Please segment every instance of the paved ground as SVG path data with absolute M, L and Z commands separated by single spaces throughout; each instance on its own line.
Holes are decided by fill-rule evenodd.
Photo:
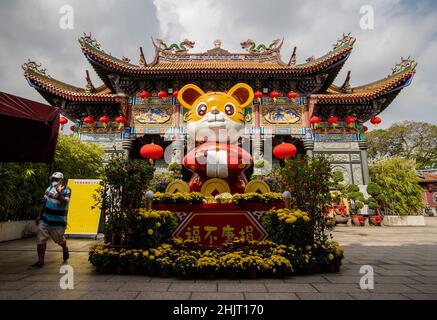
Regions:
M 36 260 L 35 239 L 27 239 L 0 244 L 0 299 L 194 299 L 326 299 L 430 299 L 437 300 L 437 218 L 426 218 L 427 227 L 337 227 L 333 234 L 345 249 L 344 264 L 339 274 L 323 274 L 282 279 L 232 280 L 191 280 L 185 281 L 174 278 L 166 279 L 141 276 L 98 275 L 87 261 L 88 247 L 95 241 L 89 240 L 70 240 L 70 265 L 74 267 L 75 277 L 75 290 L 61 290 L 59 284 L 62 253 L 59 247 L 50 242 L 46 260 L 46 265 L 43 269 L 30 271 L 25 268 Z M 363 290 L 359 288 L 360 270 L 361 265 L 372 265 L 375 275 L 374 290 Z

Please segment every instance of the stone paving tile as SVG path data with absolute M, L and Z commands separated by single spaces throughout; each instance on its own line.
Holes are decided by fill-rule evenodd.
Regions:
M 328 281 L 324 276 L 320 275 L 310 275 L 308 276 L 297 276 L 284 279 L 284 282 L 287 283 L 328 283 Z
M 297 293 L 298 298 L 302 300 L 354 300 L 352 296 L 348 294 L 344 293 L 334 293 L 336 294 L 328 293 L 323 293 L 316 292 L 312 293 Z
M 144 283 L 138 282 L 128 282 L 130 283 L 125 283 L 117 290 L 122 291 L 167 291 L 170 285 L 170 283 L 162 283 L 142 282 Z M 188 291 L 190 290 L 186 290 L 184 291 Z
M 136 300 L 189 300 L 191 296 L 191 292 L 141 292 L 136 298 Z
M 38 291 L 34 290 L 0 290 L 0 300 L 22 300 L 32 295 Z
M 315 288 L 309 284 L 302 284 L 304 283 L 296 284 L 292 283 L 280 284 L 274 284 L 266 283 L 265 285 L 267 288 L 269 292 L 317 292 Z
M 77 300 L 86 295 L 88 291 L 70 290 L 62 290 L 61 292 L 57 291 L 40 291 L 26 298 L 25 300 Z
M 421 283 L 426 284 L 437 284 L 437 277 L 430 277 L 419 276 L 415 277 L 410 277 L 414 280 Z
M 339 275 L 337 276 L 331 275 L 327 276 L 323 276 L 331 283 L 335 283 L 346 284 L 350 283 L 355 284 L 359 283 L 360 279 L 361 276 L 347 276 Z
M 271 292 L 263 293 L 265 292 L 260 293 L 252 292 L 246 292 L 244 293 L 246 300 L 299 300 L 298 296 L 294 293 L 284 292 L 279 293 L 277 292 Z
M 262 283 L 234 283 L 236 284 L 230 283 L 218 283 L 218 291 L 221 292 L 265 292 L 267 291 L 266 286 Z
M 60 285 L 59 281 L 55 281 L 49 282 L 46 281 L 42 282 L 25 282 L 27 285 L 22 289 L 31 290 L 35 290 L 39 291 L 44 290 L 57 291 L 61 291 Z
M 384 276 L 417 276 L 421 274 L 421 272 L 427 272 L 425 271 L 417 270 L 413 271 L 409 270 L 380 270 L 376 271 L 375 269 L 375 274 L 378 274 Z
M 28 284 L 29 283 L 14 281 L 3 281 L 1 282 L 0 283 L 0 290 L 16 290 L 21 289 L 27 286 Z
M 424 270 L 422 271 L 414 271 L 419 275 L 420 275 L 428 277 L 437 277 L 437 270 L 433 271 L 428 271 Z
M 422 265 L 421 268 L 426 271 L 436 271 L 437 269 L 437 264 L 433 265 Z
M 75 283 L 75 289 L 79 290 L 98 291 L 102 290 L 105 291 L 114 291 L 119 289 L 125 283 L 119 282 L 100 282 L 90 281 L 88 282 L 83 282 Z
M 381 264 L 380 267 L 389 270 L 411 270 L 413 271 L 418 270 L 422 270 L 422 268 L 416 265 L 417 266 L 413 266 L 405 264 L 398 265 L 396 264 Z
M 231 292 L 193 292 L 191 298 L 191 300 L 244 300 L 244 296 L 243 293 Z
M 362 291 L 364 290 L 360 289 L 359 284 L 326 284 L 314 283 L 316 284 L 312 284 L 319 292 L 332 293 L 336 293 L 334 294 L 341 293 L 355 293 L 364 292 Z
M 194 283 L 197 281 L 193 279 L 191 279 L 183 280 L 179 278 L 166 278 L 154 277 L 149 281 L 153 282 L 157 282 L 172 283 L 177 282 L 190 283 Z
M 217 282 L 194 283 L 174 282 L 173 281 L 168 289 L 168 291 L 177 291 L 182 292 L 186 291 L 197 292 L 217 292 Z
M 437 294 L 433 294 L 415 293 L 406 293 L 402 295 L 404 295 L 409 298 L 413 300 L 437 300 Z
M 107 281 L 113 277 L 109 275 L 103 275 L 85 274 L 78 274 L 80 275 L 75 274 L 75 281 L 80 282 L 103 282 Z M 123 282 L 125 281 L 120 281 Z
M 108 277 L 106 281 L 111 282 L 150 282 L 152 278 L 153 277 L 138 275 L 139 276 L 127 275 L 113 275 Z
M 409 287 L 411 287 L 423 293 L 436 294 L 437 294 L 437 284 L 409 284 Z
M 414 286 L 414 284 L 409 285 L 399 284 L 391 284 L 386 283 L 382 284 L 376 284 L 374 285 L 374 289 L 370 290 L 368 290 L 372 293 L 419 293 L 420 291 L 411 287 L 412 286 Z
M 27 281 L 34 282 L 38 281 L 39 282 L 55 282 L 53 281 L 59 282 L 59 281 L 63 275 L 58 272 L 57 274 L 45 274 L 31 275 L 23 279 L 23 281 Z
M 110 292 L 102 291 L 88 291 L 79 299 L 84 300 L 133 300 L 141 293 L 137 291 L 136 292 L 128 291 L 108 291 Z
M 0 281 L 15 281 L 20 280 L 28 276 L 27 274 L 23 273 L 15 273 L 11 274 L 0 274 Z
M 352 296 L 357 300 L 409 300 L 409 298 L 401 294 L 397 293 L 351 293 Z

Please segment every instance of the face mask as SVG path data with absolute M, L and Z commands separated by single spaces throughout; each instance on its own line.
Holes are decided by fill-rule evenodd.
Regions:
M 59 183 L 60 182 L 54 181 L 51 183 L 52 187 L 56 187 Z

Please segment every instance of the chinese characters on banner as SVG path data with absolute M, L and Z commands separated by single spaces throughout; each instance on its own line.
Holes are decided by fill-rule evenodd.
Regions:
M 267 236 L 266 232 L 255 218 L 247 211 L 239 212 L 225 212 L 221 213 L 205 212 L 196 212 L 192 213 L 183 221 L 175 232 L 174 236 L 183 240 L 189 240 L 207 247 L 220 247 L 235 240 L 240 240 L 251 241 L 255 240 L 259 241 L 264 240 Z

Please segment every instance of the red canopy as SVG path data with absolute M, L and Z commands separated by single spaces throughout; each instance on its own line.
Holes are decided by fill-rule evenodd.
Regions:
M 60 112 L 58 108 L 8 94 L 0 92 L 0 162 L 44 162 L 49 163 L 53 162 L 59 129 L 59 122 Z

